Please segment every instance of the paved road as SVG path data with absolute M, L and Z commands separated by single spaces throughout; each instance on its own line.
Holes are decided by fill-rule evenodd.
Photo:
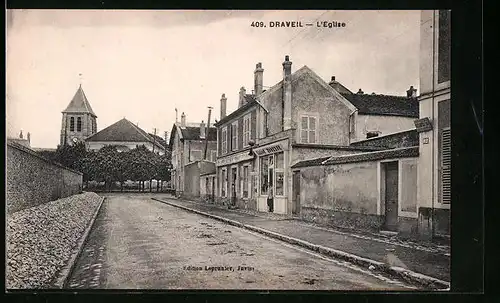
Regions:
M 152 200 L 148 196 L 130 195 L 110 195 L 104 203 L 69 282 L 69 288 L 100 289 L 250 289 L 357 290 L 411 290 L 411 288 L 396 281 L 389 280 L 347 263 L 331 260 L 297 247 L 250 232 Z

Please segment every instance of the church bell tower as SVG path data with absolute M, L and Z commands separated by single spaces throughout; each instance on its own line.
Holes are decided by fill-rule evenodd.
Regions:
M 72 145 L 78 142 L 84 142 L 86 138 L 96 133 L 97 131 L 97 117 L 92 109 L 80 83 L 80 85 L 78 89 L 68 106 L 62 113 L 62 122 L 60 140 L 60 145 Z

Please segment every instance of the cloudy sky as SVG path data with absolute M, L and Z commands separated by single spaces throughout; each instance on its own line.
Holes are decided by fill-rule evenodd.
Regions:
M 401 95 L 412 85 L 418 89 L 419 11 L 161 11 L 23 10 L 10 10 L 7 15 L 7 136 L 17 136 L 20 130 L 31 133 L 31 147 L 55 148 L 59 142 L 62 113 L 81 84 L 97 116 L 98 131 L 125 117 L 150 133 L 156 127 L 160 134 L 170 130 L 175 119 L 175 108 L 186 113 L 188 122 L 207 121 L 208 105 L 214 108 L 211 120 L 219 119 L 219 102 L 221 94 L 225 93 L 228 99 L 228 113 L 236 109 L 239 89 L 243 85 L 249 93 L 253 88 L 253 73 L 256 63 L 262 62 L 264 70 L 264 86 L 271 86 L 280 81 L 284 56 L 289 54 L 293 72 L 306 64 L 326 81 L 335 75 L 337 80 L 353 91 L 361 89 L 366 93 L 377 93 Z M 287 20 L 314 24 L 318 21 L 337 21 L 346 23 L 346 28 L 319 28 L 315 26 L 300 28 L 251 28 L 252 21 L 270 22 Z

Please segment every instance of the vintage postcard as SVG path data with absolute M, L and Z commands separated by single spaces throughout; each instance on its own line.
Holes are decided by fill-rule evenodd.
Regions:
M 451 10 L 87 10 L 15 10 L 7 10 L 7 93 L 6 288 L 14 289 L 265 290 L 334 290 L 407 291 L 450 290 L 451 135 Z

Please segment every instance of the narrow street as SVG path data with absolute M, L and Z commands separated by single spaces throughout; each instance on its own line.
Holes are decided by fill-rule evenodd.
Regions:
M 251 289 L 274 290 L 294 289 L 311 290 L 409 290 L 415 289 L 398 282 L 384 278 L 369 271 L 343 262 L 332 260 L 297 247 L 253 233 L 152 200 L 146 195 L 122 195 L 117 194 L 107 196 L 81 255 L 77 262 L 67 287 L 77 289 Z

